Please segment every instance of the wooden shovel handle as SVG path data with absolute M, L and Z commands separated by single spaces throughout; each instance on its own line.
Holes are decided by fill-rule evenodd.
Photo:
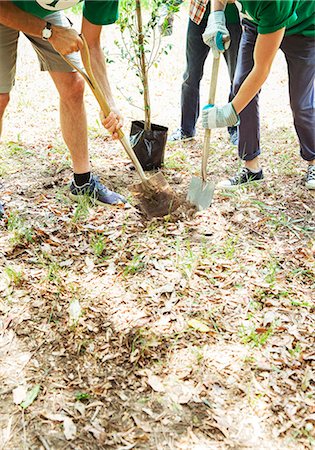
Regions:
M 213 58 L 212 70 L 210 86 L 208 101 L 208 104 L 215 104 L 215 99 L 217 84 L 219 67 L 220 59 L 220 53 L 218 58 Z M 202 164 L 201 169 L 202 179 L 205 183 L 207 179 L 207 164 L 209 155 L 209 151 L 211 135 L 211 129 L 205 129 L 202 157 Z
M 64 60 L 75 70 L 78 71 L 85 80 L 91 89 L 101 109 L 104 113 L 105 117 L 107 117 L 111 111 L 104 94 L 101 89 L 95 77 L 91 66 L 90 55 L 87 43 L 85 37 L 81 34 L 81 38 L 83 42 L 83 47 L 81 50 L 81 56 L 82 60 L 85 70 L 77 66 L 71 61 L 67 58 L 63 56 Z M 140 177 L 142 182 L 146 183 L 148 180 L 138 159 L 134 151 L 131 146 L 129 141 L 123 131 L 119 128 L 118 133 L 119 139 L 123 146 L 126 152 L 133 163 Z

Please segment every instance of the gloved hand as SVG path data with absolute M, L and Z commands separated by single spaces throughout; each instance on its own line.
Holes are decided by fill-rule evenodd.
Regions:
M 217 106 L 208 104 L 203 108 L 202 113 L 202 126 L 208 129 L 226 127 L 230 126 L 239 125 L 240 120 L 238 115 L 235 110 L 231 102 L 226 105 L 222 107 Z
M 214 58 L 218 58 L 220 52 L 223 52 L 229 48 L 230 44 L 230 35 L 228 30 L 226 27 L 226 22 L 225 15 L 223 11 L 216 11 L 211 13 L 210 13 L 205 31 L 202 36 L 204 43 L 208 45 L 212 49 Z
M 159 15 L 160 15 L 158 23 L 158 28 L 161 35 L 162 36 L 169 36 L 172 34 L 173 30 L 173 25 L 174 17 L 172 12 L 171 12 L 166 4 L 162 4 L 160 8 L 159 9 Z

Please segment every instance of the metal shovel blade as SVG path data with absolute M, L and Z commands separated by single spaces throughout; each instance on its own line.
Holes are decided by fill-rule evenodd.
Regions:
M 194 176 L 191 180 L 187 196 L 187 200 L 196 207 L 198 211 L 208 208 L 211 204 L 214 192 L 215 187 L 213 183 L 204 182 L 201 178 Z
M 129 186 L 129 189 L 136 198 L 141 208 L 148 218 L 159 217 L 166 216 L 178 208 L 179 204 L 179 200 L 166 180 L 161 173 L 158 173 L 148 178 L 146 182 L 143 182 Z

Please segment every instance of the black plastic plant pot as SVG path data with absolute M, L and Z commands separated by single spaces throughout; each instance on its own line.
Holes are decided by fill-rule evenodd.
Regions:
M 151 131 L 144 131 L 144 121 L 133 121 L 131 126 L 130 141 L 132 147 L 144 171 L 148 171 L 159 168 L 164 164 L 165 144 L 166 146 L 168 128 L 161 125 L 151 124 Z

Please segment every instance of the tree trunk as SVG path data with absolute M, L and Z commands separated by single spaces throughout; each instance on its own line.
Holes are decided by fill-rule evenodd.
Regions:
M 149 92 L 148 77 L 148 73 L 145 59 L 144 42 L 143 29 L 142 24 L 142 20 L 141 5 L 140 0 L 136 0 L 136 11 L 138 30 L 139 58 L 140 62 L 141 72 L 141 79 L 143 87 L 143 91 L 145 119 L 145 128 L 144 126 L 145 131 L 151 130 L 151 116 L 150 101 Z

